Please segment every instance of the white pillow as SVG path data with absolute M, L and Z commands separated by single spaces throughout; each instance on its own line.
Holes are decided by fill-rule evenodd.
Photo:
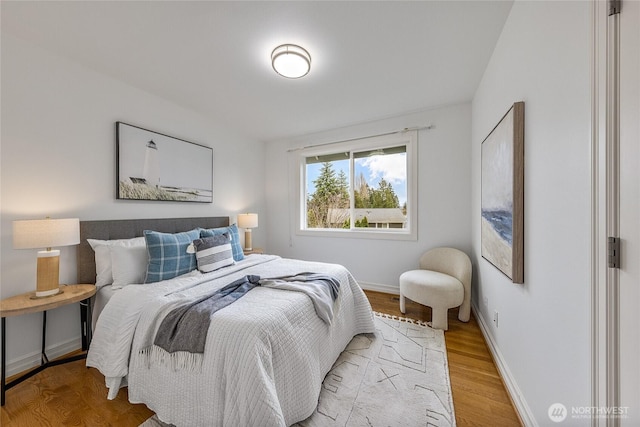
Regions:
M 113 245 L 109 247 L 111 255 L 113 280 L 112 289 L 119 289 L 127 285 L 134 284 L 140 284 L 144 283 L 148 262 L 148 252 L 146 246 L 125 246 Z
M 146 243 L 144 237 L 136 237 L 138 238 L 126 239 L 107 240 L 87 239 L 87 241 L 95 251 L 96 273 L 96 287 L 99 288 L 113 283 L 112 266 L 112 259 L 109 247 L 113 246 L 132 247 L 136 247 L 141 246 L 146 248 Z

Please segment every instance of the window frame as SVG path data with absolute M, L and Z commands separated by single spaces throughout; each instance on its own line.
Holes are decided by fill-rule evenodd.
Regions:
M 297 164 L 297 184 L 296 231 L 297 235 L 305 236 L 400 240 L 417 240 L 418 218 L 418 143 L 418 133 L 416 129 L 378 136 L 359 138 L 341 142 L 325 144 L 304 148 L 298 151 Z M 349 229 L 313 228 L 306 228 L 307 208 L 306 179 L 306 157 L 330 155 L 341 152 L 348 152 L 350 162 L 354 162 L 353 157 L 354 152 L 381 149 L 402 145 L 406 146 L 407 168 L 407 227 L 402 229 L 394 228 L 363 228 L 353 227 Z M 354 196 L 353 191 L 355 168 L 349 167 L 350 209 L 351 224 L 353 224 Z

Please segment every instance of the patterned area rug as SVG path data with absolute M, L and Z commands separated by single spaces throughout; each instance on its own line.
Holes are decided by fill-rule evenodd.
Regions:
M 374 426 L 455 426 L 455 419 L 443 331 L 432 329 L 422 323 L 376 313 L 376 333 L 357 335 L 340 356 L 323 382 L 318 407 L 311 417 L 294 425 L 295 427 Z M 153 416 L 139 427 L 167 427 Z

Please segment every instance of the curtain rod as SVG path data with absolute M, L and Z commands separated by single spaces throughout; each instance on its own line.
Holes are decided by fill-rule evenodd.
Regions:
M 407 128 L 402 128 L 404 129 L 389 132 L 348 139 L 317 144 L 313 145 L 310 145 L 288 149 L 287 152 L 291 152 L 298 151 L 310 148 L 320 147 L 330 145 L 342 143 L 369 138 L 389 135 L 417 130 L 427 129 L 431 129 L 435 126 L 431 125 L 426 125 L 428 126 L 423 126 Z

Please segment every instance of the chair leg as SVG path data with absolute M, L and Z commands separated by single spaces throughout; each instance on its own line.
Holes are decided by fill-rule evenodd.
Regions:
M 460 306 L 459 310 L 458 319 L 463 322 L 469 322 L 470 318 L 470 304 L 466 304 L 464 303 Z
M 401 313 L 406 313 L 405 302 L 405 296 L 401 294 L 400 295 L 399 299 L 400 309 Z
M 432 327 L 435 329 L 441 329 L 446 331 L 448 328 L 448 318 L 447 320 L 448 313 L 448 309 L 444 308 L 440 308 L 432 307 Z

